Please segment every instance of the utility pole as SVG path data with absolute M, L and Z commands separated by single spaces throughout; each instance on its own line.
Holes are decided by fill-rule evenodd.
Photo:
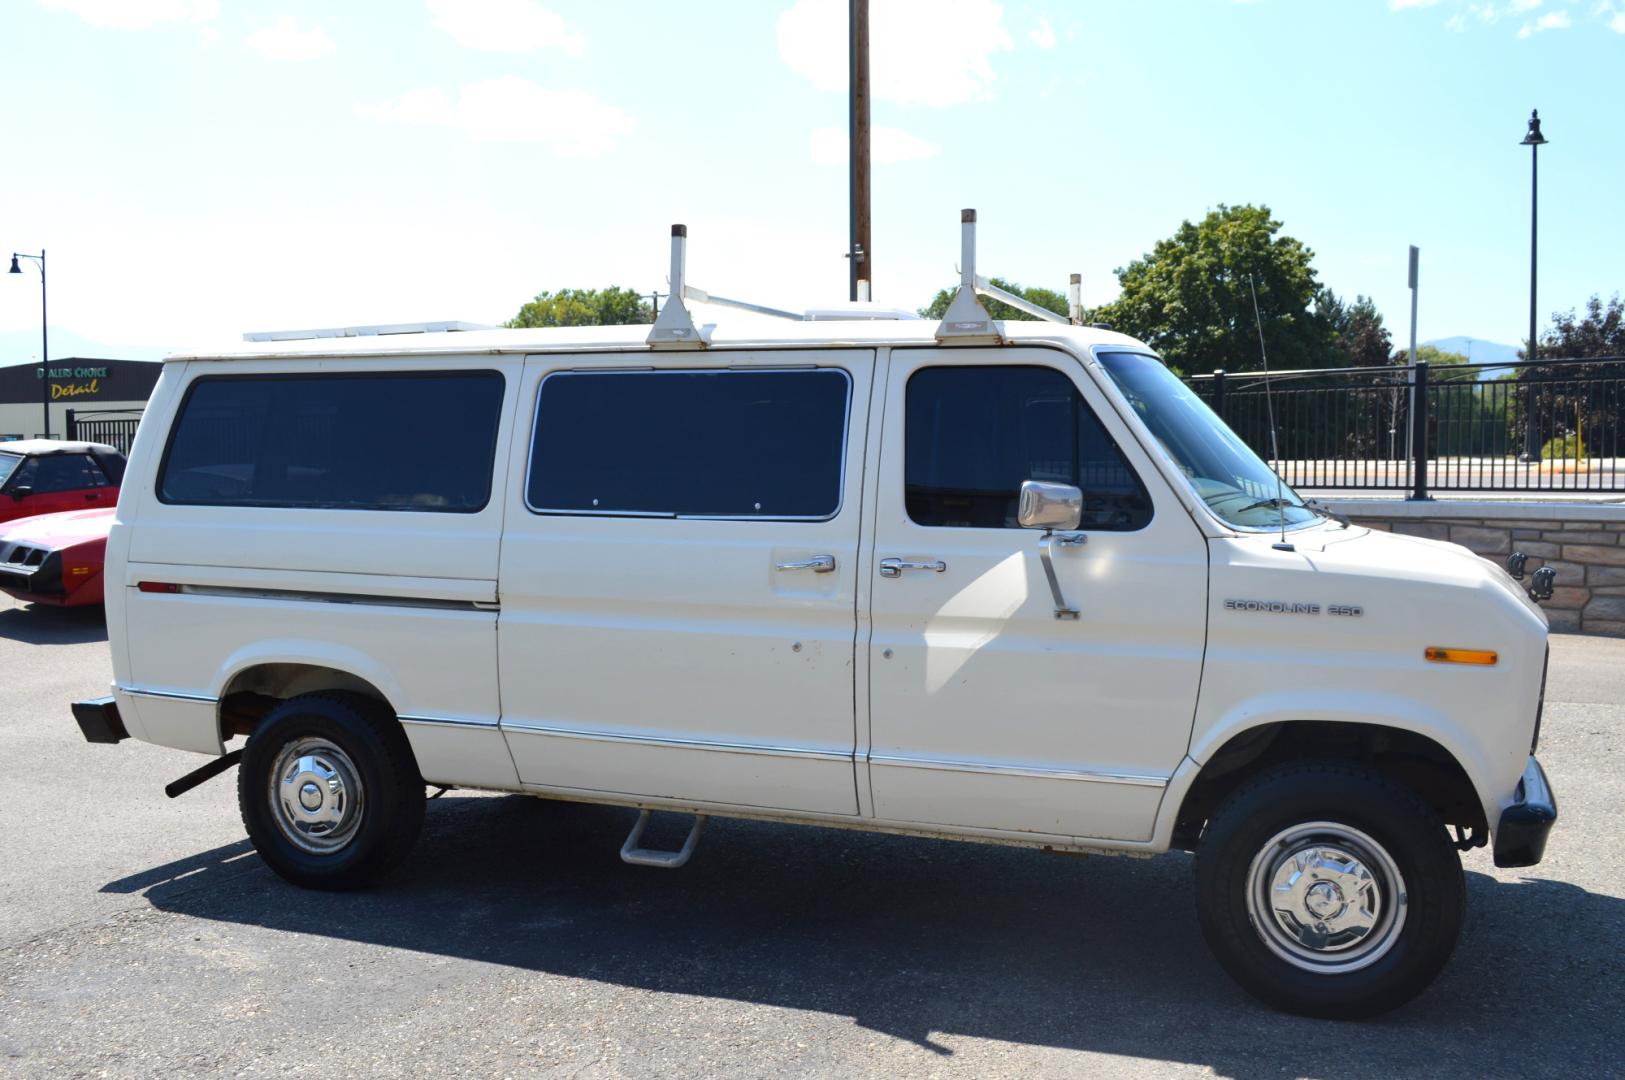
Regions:
M 850 109 L 849 126 L 850 148 L 850 239 L 848 256 L 850 265 L 850 300 L 871 300 L 872 268 L 870 166 L 869 0 L 850 0 Z

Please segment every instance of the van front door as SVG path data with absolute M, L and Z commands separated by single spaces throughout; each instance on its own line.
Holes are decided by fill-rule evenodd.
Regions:
M 522 416 L 534 436 L 516 454 L 500 570 L 499 656 L 504 729 L 523 784 L 563 794 L 604 794 L 836 814 L 856 814 L 854 661 L 863 449 L 873 364 L 872 350 L 667 355 L 668 369 L 605 369 L 603 358 L 530 357 Z
M 877 818 L 1087 838 L 1148 840 L 1164 788 L 1188 746 L 1204 646 L 1207 562 L 1205 540 L 1077 357 L 1058 350 L 1009 349 L 895 350 L 890 357 L 873 548 L 869 775 Z M 1072 617 L 1059 609 L 1040 557 L 1042 534 L 1017 526 L 1017 494 L 1025 479 L 1075 485 L 1083 490 L 1082 543 L 1051 549 L 1056 584 Z

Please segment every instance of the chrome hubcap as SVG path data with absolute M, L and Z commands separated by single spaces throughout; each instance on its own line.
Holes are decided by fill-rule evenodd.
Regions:
M 1248 869 L 1247 896 L 1249 917 L 1260 938 L 1277 956 L 1305 970 L 1328 973 L 1353 971 L 1373 963 L 1391 949 L 1405 922 L 1407 902 L 1404 880 L 1390 855 L 1370 836 L 1347 825 L 1330 822 L 1307 822 L 1282 831 L 1265 844 Z
M 340 850 L 353 838 L 359 826 L 364 808 L 364 793 L 357 769 L 345 752 L 326 740 L 308 737 L 289 744 L 279 754 L 271 774 L 269 796 L 273 819 L 284 836 L 301 849 L 318 854 L 329 854 Z

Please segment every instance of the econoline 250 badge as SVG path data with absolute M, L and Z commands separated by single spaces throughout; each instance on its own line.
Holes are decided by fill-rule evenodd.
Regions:
M 1226 610 L 1280 614 L 1292 614 L 1317 615 L 1322 613 L 1323 605 L 1316 603 L 1308 603 L 1252 600 L 1248 599 L 1226 599 L 1223 606 Z M 1335 616 L 1356 617 L 1363 615 L 1363 607 L 1356 605 L 1335 603 L 1324 605 L 1324 613 Z

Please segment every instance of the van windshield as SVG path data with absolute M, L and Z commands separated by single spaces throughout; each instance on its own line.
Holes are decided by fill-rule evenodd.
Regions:
M 20 455 L 5 453 L 0 453 L 0 488 L 4 486 L 23 459 Z
M 1310 525 L 1318 516 L 1202 401 L 1156 357 L 1140 353 L 1102 352 L 1097 356 L 1120 391 L 1183 472 L 1196 493 L 1218 517 L 1237 528 L 1264 530 L 1277 528 L 1283 520 L 1288 528 Z

